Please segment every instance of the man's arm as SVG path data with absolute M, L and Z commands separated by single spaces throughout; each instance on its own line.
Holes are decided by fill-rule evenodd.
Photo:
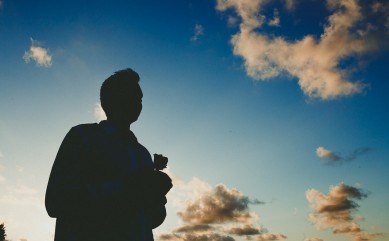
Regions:
M 84 155 L 82 145 L 82 140 L 80 136 L 74 128 L 72 128 L 65 137 L 60 147 L 54 162 L 51 172 L 47 188 L 45 201 L 46 209 L 50 217 L 60 217 L 60 216 L 77 214 L 84 207 L 84 194 L 81 179 L 81 166 L 80 164 Z

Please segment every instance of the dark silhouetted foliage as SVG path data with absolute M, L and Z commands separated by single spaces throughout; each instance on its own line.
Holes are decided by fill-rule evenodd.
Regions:
M 6 233 L 5 232 L 5 228 L 4 224 L 0 224 L 0 241 L 5 241 Z

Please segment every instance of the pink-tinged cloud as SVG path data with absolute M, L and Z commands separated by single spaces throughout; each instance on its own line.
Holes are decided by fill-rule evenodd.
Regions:
M 352 213 L 354 211 L 356 211 L 359 206 L 354 200 L 360 200 L 366 197 L 366 195 L 361 189 L 343 184 L 343 183 L 333 186 L 332 186 L 328 195 L 323 194 L 318 191 L 314 189 L 311 189 L 306 192 L 306 197 L 312 208 L 312 212 L 310 216 L 310 220 L 315 224 L 318 229 L 323 229 L 336 226 L 340 224 L 347 223 L 353 220 Z
M 182 226 L 175 229 L 173 232 L 178 233 L 193 233 L 193 232 L 197 233 L 208 232 L 216 229 L 213 226 L 205 224 L 197 224 L 191 225 L 193 224 L 188 224 L 183 226 Z
M 287 236 L 280 234 L 274 234 L 270 233 L 260 225 L 258 223 L 258 214 L 251 212 L 249 206 L 263 203 L 257 200 L 252 200 L 237 189 L 229 188 L 222 184 L 217 185 L 213 187 L 196 178 L 187 184 L 179 182 L 179 188 L 186 191 L 186 186 L 191 187 L 191 194 L 195 193 L 181 205 L 181 210 L 176 214 L 182 219 L 182 224 L 170 232 L 159 235 L 157 240 L 162 241 L 206 241 L 210 240 L 217 241 L 234 241 L 235 239 L 242 240 L 242 238 L 253 240 L 280 240 Z
M 262 229 L 251 224 L 246 224 L 236 227 L 231 227 L 224 230 L 224 232 L 232 235 L 245 236 L 257 235 L 258 234 L 264 233 L 265 230 L 262 230 Z
M 363 240 L 368 241 L 382 234 L 364 232 L 353 215 L 357 211 L 359 206 L 356 201 L 361 200 L 367 197 L 367 195 L 362 189 L 341 183 L 331 187 L 329 193 L 326 195 L 314 189 L 311 189 L 306 192 L 306 197 L 311 207 L 312 212 L 309 217 L 311 222 L 315 225 L 318 230 L 331 229 L 336 234 L 345 234 L 351 237 L 353 241 L 361 241 Z
M 333 231 L 335 233 L 358 233 L 362 231 L 360 227 L 357 223 L 353 222 L 345 224 L 344 224 L 334 228 Z
M 377 42 L 386 42 L 380 38 L 374 38 L 376 29 L 381 29 L 365 21 L 364 12 L 357 0 L 327 0 L 327 5 L 332 14 L 327 18 L 327 22 L 319 39 L 309 34 L 299 40 L 289 41 L 282 37 L 274 36 L 263 31 L 256 31 L 262 27 L 266 17 L 260 13 L 269 1 L 261 0 L 217 0 L 217 10 L 222 11 L 232 8 L 241 19 L 240 30 L 231 39 L 234 54 L 243 58 L 246 71 L 248 75 L 256 80 L 265 80 L 273 78 L 285 73 L 298 79 L 298 83 L 303 92 L 310 97 L 326 100 L 351 95 L 362 92 L 366 85 L 359 81 L 352 81 L 350 77 L 351 68 L 339 67 L 340 61 L 352 58 L 358 59 L 365 54 L 377 49 Z M 294 7 L 293 1 L 285 1 L 290 8 Z
M 324 148 L 325 147 L 319 147 L 316 149 L 316 153 L 319 158 L 324 158 L 334 162 L 338 161 L 342 158 L 333 152 Z
M 203 195 L 196 199 L 188 201 L 184 210 L 177 214 L 186 222 L 197 224 L 201 224 L 224 223 L 232 221 L 247 222 L 251 220 L 253 216 L 249 211 L 249 207 L 250 201 L 248 197 L 243 195 L 242 193 L 235 189 L 227 189 L 223 184 L 217 185 L 212 191 L 203 194 Z
M 271 241 L 282 240 L 287 239 L 287 236 L 286 236 L 282 234 L 277 234 L 265 233 L 260 235 L 255 238 L 256 241 Z
M 185 234 L 180 236 L 172 234 L 164 234 L 159 236 L 158 240 L 161 241 L 234 241 L 236 240 L 232 237 L 223 235 L 215 233 L 210 233 L 212 234 Z
M 323 239 L 317 238 L 311 238 L 313 237 L 304 239 L 304 241 L 325 241 Z
M 318 147 L 316 150 L 316 155 L 320 158 L 324 160 L 324 164 L 330 165 L 333 166 L 339 166 L 345 163 L 345 162 L 349 162 L 354 160 L 361 156 L 366 154 L 372 151 L 372 148 L 366 147 L 354 149 L 349 155 L 343 156 L 339 154 L 334 153 L 334 152 L 323 147 Z

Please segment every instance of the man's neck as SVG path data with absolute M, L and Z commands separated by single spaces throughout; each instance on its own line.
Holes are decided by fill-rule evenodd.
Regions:
M 130 125 L 132 125 L 125 122 L 112 119 L 107 118 L 109 119 L 106 120 L 111 123 L 115 128 L 117 128 L 118 131 L 123 132 L 128 132 L 130 129 Z

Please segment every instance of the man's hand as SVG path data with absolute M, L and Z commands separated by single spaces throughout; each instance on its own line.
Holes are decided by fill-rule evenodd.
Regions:
M 158 172 L 158 170 L 162 170 L 167 167 L 168 159 L 168 158 L 160 154 L 154 154 L 154 167 Z

